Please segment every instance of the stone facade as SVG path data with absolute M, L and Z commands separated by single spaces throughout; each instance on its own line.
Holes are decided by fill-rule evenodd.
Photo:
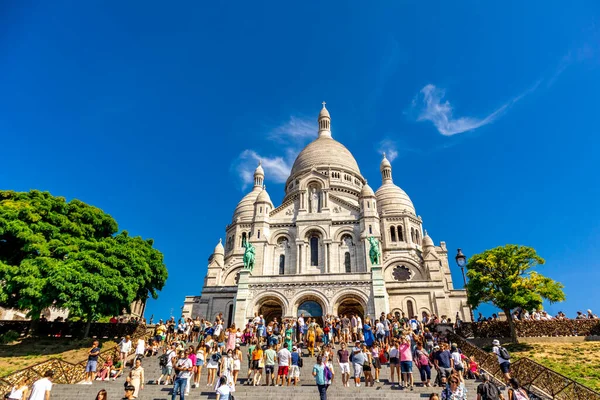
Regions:
M 259 165 L 254 174 L 254 188 L 237 204 L 231 223 L 227 225 L 225 243 L 219 242 L 211 256 L 201 296 L 187 296 L 183 308 L 183 316 L 213 318 L 222 312 L 226 322 L 241 326 L 256 313 L 269 317 L 296 317 L 300 313 L 318 315 L 350 313 L 375 316 L 383 312 L 401 312 L 417 315 L 427 312 L 470 320 L 465 291 L 454 289 L 449 267 L 447 249 L 443 241 L 437 247 L 423 229 L 422 222 L 407 194 L 392 181 L 392 166 L 384 155 L 380 167 L 383 185 L 374 193 L 363 176 L 353 156 L 343 145 L 331 137 L 329 112 L 324 105 L 319 116 L 319 136 L 300 152 L 287 179 L 283 203 L 275 208 L 264 185 L 264 169 Z M 245 270 L 243 264 L 244 246 L 248 239 L 255 247 L 255 268 L 251 271 Z M 382 257 L 380 265 L 371 265 L 369 235 L 378 239 Z

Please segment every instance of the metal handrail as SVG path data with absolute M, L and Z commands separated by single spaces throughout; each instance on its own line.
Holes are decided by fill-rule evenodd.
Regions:
M 511 375 L 519 380 L 525 389 L 539 397 L 543 398 L 559 400 L 600 400 L 600 393 L 528 358 L 521 358 L 511 364 Z M 490 354 L 462 337 L 453 333 L 448 333 L 449 338 L 459 346 L 465 355 L 472 356 L 480 363 L 480 367 L 499 380 L 503 380 L 503 375 L 501 371 L 495 354 Z

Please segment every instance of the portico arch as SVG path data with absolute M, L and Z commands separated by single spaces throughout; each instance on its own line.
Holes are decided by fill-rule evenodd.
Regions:
M 368 300 L 364 294 L 359 291 L 351 289 L 347 289 L 342 293 L 337 295 L 332 301 L 334 308 L 334 314 L 337 316 L 346 315 L 348 316 L 353 314 L 360 316 L 363 321 L 364 321 L 366 315 Z
M 254 302 L 253 312 L 252 315 L 247 315 L 247 318 L 252 318 L 255 313 L 261 314 L 267 323 L 271 321 L 276 317 L 279 322 L 284 315 L 285 315 L 288 308 L 288 303 L 283 295 L 275 291 L 271 291 L 262 295 L 257 296 Z
M 320 306 L 321 316 L 310 316 L 312 317 L 316 317 L 318 323 L 322 326 L 323 321 L 322 317 L 329 313 L 329 303 L 326 298 L 322 294 L 315 292 L 311 292 L 309 293 L 303 293 L 295 298 L 292 302 L 292 314 L 296 317 L 300 315 L 301 310 L 301 306 L 309 302 L 314 302 Z M 307 317 L 307 315 L 304 316 Z

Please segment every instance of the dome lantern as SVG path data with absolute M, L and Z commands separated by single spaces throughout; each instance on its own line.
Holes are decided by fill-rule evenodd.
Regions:
M 319 137 L 331 137 L 330 123 L 331 121 L 330 115 L 328 111 L 325 106 L 327 102 L 323 101 L 322 104 L 323 106 L 318 118 L 319 132 L 318 131 Z
M 389 183 L 387 182 L 391 183 L 393 182 L 392 177 L 392 169 L 391 164 L 386 157 L 386 153 L 383 153 L 383 158 L 380 165 L 380 169 L 382 176 L 382 184 Z
M 259 163 L 254 173 L 254 186 L 262 188 L 264 180 L 264 170 L 261 165 L 261 161 L 259 161 Z

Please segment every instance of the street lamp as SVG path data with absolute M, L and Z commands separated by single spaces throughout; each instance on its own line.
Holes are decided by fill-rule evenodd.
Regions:
M 466 265 L 466 256 L 463 254 L 461 248 L 457 249 L 457 254 L 455 258 L 457 264 L 461 269 L 464 284 L 465 290 L 465 291 L 468 295 L 467 288 L 467 284 L 466 277 L 464 269 Z M 470 305 L 469 304 L 469 309 L 470 313 L 471 321 L 474 322 L 474 317 L 473 312 Z

